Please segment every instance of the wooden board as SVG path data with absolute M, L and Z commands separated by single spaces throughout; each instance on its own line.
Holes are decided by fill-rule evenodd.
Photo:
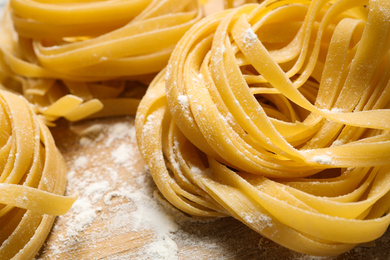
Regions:
M 331 258 L 321 258 L 302 255 L 284 248 L 266 239 L 231 217 L 203 222 L 186 216 L 168 205 L 156 195 L 154 185 L 136 148 L 134 125 L 134 117 L 119 117 L 99 120 L 92 120 L 71 125 L 63 124 L 52 129 L 56 142 L 67 163 L 69 173 L 68 194 L 79 194 L 78 202 L 67 215 L 58 217 L 53 229 L 37 259 L 151 259 L 289 259 L 354 260 L 389 259 L 390 247 L 390 231 L 374 243 L 359 247 L 344 255 Z

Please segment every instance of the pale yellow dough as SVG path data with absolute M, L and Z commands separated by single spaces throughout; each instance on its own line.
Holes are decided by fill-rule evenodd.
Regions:
M 385 1 L 270 0 L 262 3 L 245 5 L 209 16 L 194 25 L 176 46 L 166 69 L 155 78 L 141 102 L 136 115 L 136 126 L 138 146 L 160 191 L 171 204 L 190 215 L 206 217 L 233 216 L 264 236 L 292 250 L 313 255 L 337 255 L 347 251 L 359 244 L 375 240 L 385 232 L 390 222 L 390 59 L 390 1 Z
M 56 215 L 64 214 L 69 210 L 76 198 L 63 196 L 66 185 L 66 166 L 62 156 L 56 147 L 52 136 L 46 125 L 38 118 L 33 108 L 26 99 L 6 91 L 0 90 L 0 259 L 31 259 L 35 256 L 45 240 L 51 228 Z

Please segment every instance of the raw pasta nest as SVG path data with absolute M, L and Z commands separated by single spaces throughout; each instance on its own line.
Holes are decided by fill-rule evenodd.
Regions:
M 1 80 L 6 87 L 20 92 L 39 109 L 39 113 L 43 115 L 48 123 L 62 116 L 71 121 L 81 120 L 90 116 L 99 117 L 126 114 L 134 114 L 140 98 L 144 93 L 145 85 L 133 82 L 138 81 L 144 82 L 165 67 L 174 46 L 183 35 L 202 15 L 199 2 L 190 0 L 119 0 L 100 1 L 68 0 L 55 1 L 23 0 L 10 0 L 4 15 L 0 48 L 3 54 L 1 58 Z
M 33 108 L 24 98 L 0 89 L 0 215 L 0 259 L 31 259 L 35 256 L 45 240 L 51 228 L 56 215 L 64 214 L 68 211 L 76 198 L 63 196 L 66 185 L 66 166 L 62 156 L 56 147 L 50 132 L 45 124 L 37 116 Z
M 138 146 L 160 191 L 171 204 L 190 215 L 203 217 L 232 216 L 264 236 L 290 249 L 312 255 L 337 255 L 347 251 L 359 244 L 375 240 L 385 232 L 390 222 L 390 81 L 390 1 L 372 1 L 280 0 L 248 5 L 225 11 L 205 18 L 192 27 L 176 46 L 166 69 L 155 78 L 141 102 L 136 115 L 136 125 Z

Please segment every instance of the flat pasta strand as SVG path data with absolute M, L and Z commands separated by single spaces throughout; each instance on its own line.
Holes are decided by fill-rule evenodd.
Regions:
M 306 254 L 324 256 L 339 255 L 362 243 L 373 241 L 382 235 L 390 224 L 390 94 L 390 5 L 388 1 L 269 0 L 259 4 L 248 4 L 213 14 L 196 23 L 184 36 L 175 48 L 167 66 L 153 81 L 139 105 L 136 116 L 136 132 L 139 149 L 159 189 L 166 199 L 176 207 L 191 215 L 204 217 L 233 216 L 262 235 L 288 248 Z

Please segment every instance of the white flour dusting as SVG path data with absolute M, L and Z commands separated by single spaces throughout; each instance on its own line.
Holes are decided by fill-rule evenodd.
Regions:
M 178 101 L 180 105 L 184 108 L 188 108 L 189 107 L 189 103 L 188 96 L 184 95 L 179 95 L 178 97 Z
M 134 150 L 133 146 L 125 144 L 121 144 L 118 148 L 114 149 L 111 153 L 111 155 L 115 163 L 120 164 L 129 164 L 134 156 Z
M 312 161 L 318 163 L 326 165 L 331 165 L 332 163 L 332 158 L 330 156 L 326 155 L 320 155 L 316 156 L 313 156 Z
M 90 225 L 94 222 L 97 216 L 97 212 L 100 210 L 94 208 L 91 201 L 86 197 L 81 197 L 73 204 L 72 211 L 74 214 L 73 218 L 69 221 L 68 226 L 66 229 L 66 235 L 61 239 L 65 245 L 70 245 L 78 241 L 79 232 L 83 231 Z
M 86 168 L 88 162 L 88 158 L 85 156 L 81 156 L 77 158 L 74 163 L 74 168 L 84 168 L 82 169 Z
M 255 33 L 252 28 L 248 28 L 243 34 L 243 36 L 242 34 L 244 44 L 248 46 L 252 45 L 257 39 L 257 35 Z
M 150 241 L 143 246 L 143 255 L 140 259 L 177 259 L 177 244 L 172 238 L 172 234 L 179 229 L 172 216 L 166 213 L 163 206 L 155 199 L 153 194 L 155 190 L 150 177 L 143 167 L 136 145 L 134 122 L 131 120 L 121 123 L 93 125 L 81 131 L 76 128 L 72 130 L 79 134 L 79 147 L 73 155 L 68 158 L 68 194 L 78 193 L 78 198 L 70 210 L 66 215 L 58 217 L 57 224 L 54 228 L 55 232 L 60 228 L 65 231 L 60 233 L 54 242 L 49 241 L 42 253 L 42 259 L 60 259 L 63 255 L 67 255 L 69 259 L 79 259 L 76 253 L 82 245 L 90 251 L 90 256 L 93 260 L 95 250 L 91 250 L 95 245 L 89 241 L 97 241 L 102 238 L 119 236 L 134 232 L 144 232 L 151 233 Z M 104 226 L 99 229 L 94 228 L 95 223 L 104 223 Z

